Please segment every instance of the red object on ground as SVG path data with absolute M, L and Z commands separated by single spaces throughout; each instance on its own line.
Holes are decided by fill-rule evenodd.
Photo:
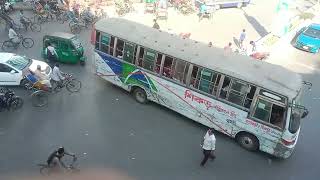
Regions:
M 267 52 L 257 52 L 255 53 L 254 53 L 251 55 L 250 56 L 255 59 L 259 60 L 263 60 L 267 58 L 269 58 L 267 57 L 271 54 Z

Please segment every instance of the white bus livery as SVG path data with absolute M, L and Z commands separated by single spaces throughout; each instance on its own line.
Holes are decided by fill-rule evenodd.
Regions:
M 307 110 L 299 104 L 303 85 L 301 76 L 282 67 L 255 60 L 248 57 L 233 53 L 225 54 L 222 49 L 211 47 L 199 42 L 188 39 L 183 39 L 175 35 L 148 27 L 144 25 L 123 19 L 111 18 L 98 21 L 92 33 L 92 42 L 95 48 L 94 55 L 95 60 L 96 74 L 102 78 L 132 93 L 138 102 L 143 103 L 150 101 L 156 102 L 206 126 L 211 127 L 229 136 L 234 137 L 241 146 L 251 151 L 260 150 L 281 158 L 288 158 L 292 153 L 297 141 L 300 130 L 300 120 L 308 114 Z

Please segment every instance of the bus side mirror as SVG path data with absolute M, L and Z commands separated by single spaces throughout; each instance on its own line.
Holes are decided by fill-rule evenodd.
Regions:
M 301 116 L 301 119 L 305 118 L 309 113 L 310 112 L 306 109 L 305 109 Z

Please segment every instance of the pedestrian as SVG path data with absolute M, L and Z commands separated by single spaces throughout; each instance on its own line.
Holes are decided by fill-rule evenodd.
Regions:
M 251 50 L 252 52 L 256 52 L 257 48 L 256 50 L 256 45 L 254 41 L 250 41 L 250 45 L 252 46 Z
M 156 19 L 152 20 L 154 21 L 153 29 L 154 28 L 159 30 L 160 28 L 159 24 L 158 24 Z
M 247 30 L 243 29 L 240 35 L 239 40 L 239 47 L 242 48 L 243 47 L 243 43 L 246 37 L 246 31 Z
M 49 41 L 48 44 L 48 45 L 46 49 L 46 53 L 49 64 L 52 69 L 54 66 L 54 65 L 58 59 L 58 55 L 55 49 Z
M 213 133 L 214 130 L 213 129 L 209 129 L 206 133 L 203 139 L 202 147 L 203 151 L 204 158 L 203 159 L 200 165 L 202 168 L 210 157 L 213 161 L 216 157 L 214 153 L 215 151 L 215 147 L 216 139 Z
M 229 41 L 228 45 L 225 46 L 224 49 L 225 54 L 228 54 L 232 52 L 232 43 L 230 42 Z
M 208 47 L 212 47 L 213 46 L 212 42 L 209 42 Z

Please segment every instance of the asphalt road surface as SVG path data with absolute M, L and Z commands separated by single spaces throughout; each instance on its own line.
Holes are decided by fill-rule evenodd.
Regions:
M 236 144 L 233 139 L 221 134 L 216 134 L 217 141 L 216 158 L 214 162 L 208 162 L 204 168 L 199 167 L 202 156 L 201 149 L 199 145 L 207 128 L 156 104 L 140 105 L 126 92 L 100 79 L 93 74 L 93 69 L 91 49 L 89 43 L 89 31 L 82 31 L 80 37 L 87 50 L 88 61 L 85 67 L 78 65 L 65 65 L 61 67 L 63 71 L 73 73 L 82 83 L 82 88 L 79 93 L 71 94 L 65 90 L 49 97 L 49 106 L 42 108 L 36 108 L 31 105 L 30 92 L 20 88 L 15 88 L 17 94 L 24 98 L 25 103 L 22 109 L 15 112 L 0 112 L 0 175 L 16 175 L 22 173 L 39 173 L 37 163 L 45 162 L 49 154 L 58 146 L 62 145 L 79 156 L 80 169 L 93 168 L 98 168 L 110 173 L 114 172 L 133 179 L 158 180 L 170 179 L 197 180 L 204 179 L 219 180 L 223 179 L 266 180 L 283 180 L 318 179 L 320 157 L 319 153 L 320 143 L 318 136 L 320 130 L 318 118 L 320 114 L 318 110 L 320 99 L 319 88 L 319 75 L 317 71 L 303 74 L 305 80 L 313 81 L 313 90 L 305 92 L 304 103 L 310 110 L 309 116 L 303 120 L 301 134 L 294 153 L 288 160 L 280 160 L 260 152 L 254 153 L 246 151 Z M 27 33 L 26 36 L 32 36 L 36 42 L 34 48 L 27 50 L 21 47 L 17 53 L 41 60 L 40 54 L 43 34 L 55 31 L 62 31 L 69 32 L 67 25 L 49 24 L 42 27 L 41 33 Z M 319 62 L 320 55 L 311 55 L 293 48 L 289 58 L 302 60 L 306 63 Z M 8 37 L 1 26 L 0 36 L 2 41 Z M 319 68 L 319 63 L 314 64 Z

